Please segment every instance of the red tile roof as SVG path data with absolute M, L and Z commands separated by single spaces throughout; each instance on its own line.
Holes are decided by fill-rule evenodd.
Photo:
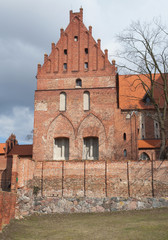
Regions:
M 32 156 L 32 151 L 33 145 L 15 145 L 12 150 L 8 153 L 9 156 L 13 155 L 26 156 Z
M 0 154 L 5 154 L 4 147 L 6 147 L 6 143 L 0 143 Z
M 138 140 L 138 149 L 148 149 L 159 148 L 160 146 L 161 140 L 159 139 L 154 139 L 150 140 Z
M 153 109 L 153 106 L 151 105 L 146 105 L 143 99 L 146 93 L 146 92 L 143 87 L 139 78 L 149 87 L 150 87 L 150 82 L 148 78 L 146 76 L 142 75 L 122 75 L 120 76 L 119 77 L 119 107 L 122 109 Z M 159 99 L 161 95 L 161 90 L 158 86 L 155 91 L 154 94 L 156 101 L 159 101 Z M 160 74 L 156 74 L 155 79 L 155 80 L 157 83 L 161 83 L 161 81 Z M 160 107 L 163 103 L 163 99 L 160 99 Z

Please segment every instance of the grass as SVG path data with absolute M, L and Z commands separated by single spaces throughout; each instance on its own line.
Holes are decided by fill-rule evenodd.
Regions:
M 163 208 L 161 209 L 155 209 L 151 210 L 119 212 L 106 213 L 84 214 L 61 214 L 39 215 L 35 215 L 25 218 L 21 220 L 14 220 L 6 227 L 0 235 L 0 239 L 5 240 L 76 240 L 143 240 L 168 240 L 168 208 Z

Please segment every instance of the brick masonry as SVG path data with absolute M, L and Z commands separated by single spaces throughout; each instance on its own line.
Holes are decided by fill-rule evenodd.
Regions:
M 102 209 L 126 209 L 129 201 L 129 209 L 140 209 L 142 205 L 149 207 L 161 206 L 160 202 L 164 202 L 163 206 L 167 205 L 167 200 L 144 200 L 139 203 L 134 198 L 139 198 L 166 197 L 168 193 L 167 161 L 134 161 L 143 150 L 138 151 L 137 140 L 141 138 L 140 125 L 141 111 L 121 110 L 119 106 L 119 101 L 117 81 L 117 71 L 114 59 L 111 64 L 108 59 L 108 50 L 102 51 L 100 39 L 95 41 L 92 36 L 92 27 L 86 28 L 83 22 L 83 9 L 81 8 L 79 13 L 70 12 L 70 22 L 66 30 L 61 29 L 58 44 L 52 43 L 50 55 L 44 54 L 44 65 L 38 65 L 37 80 L 37 90 L 35 91 L 33 157 L 22 157 L 15 155 L 9 161 L 12 166 L 12 172 L 8 174 L 11 178 L 11 190 L 18 193 L 17 206 L 17 212 L 26 215 L 35 211 L 43 212 L 84 211 L 106 211 Z M 83 141 L 84 137 L 97 137 L 99 141 L 99 161 L 81 160 L 83 156 Z M 54 138 L 69 138 L 69 161 L 53 161 Z M 1 203 L 5 211 L 0 218 L 7 223 L 10 215 L 10 202 L 8 193 L 0 195 Z M 154 124 L 148 116 L 144 122 L 146 129 L 146 138 L 154 138 Z M 83 94 L 87 90 L 90 95 L 90 106 L 88 110 L 84 110 Z M 60 95 L 63 91 L 66 95 L 66 107 L 64 111 L 60 110 Z M 156 159 L 155 150 L 147 150 L 151 158 Z M 80 78 L 81 86 L 76 85 L 76 80 Z M 53 206 L 47 210 L 47 203 Z M 122 153 L 127 149 L 127 157 Z M 92 208 L 84 208 L 90 204 Z M 123 200 L 131 197 L 133 200 Z M 12 207 L 15 200 L 12 200 Z
M 27 174 L 29 175 L 18 174 L 18 184 L 17 182 L 18 189 L 25 189 L 29 190 L 38 187 L 41 196 L 50 197 L 120 197 L 166 197 L 168 194 L 168 179 L 167 174 L 168 161 L 120 161 L 91 161 L 42 161 L 32 165 L 32 170 Z M 21 163 L 24 170 L 26 161 Z
M 34 174 L 34 177 L 27 176 L 28 181 L 23 181 L 24 176 L 20 174 L 18 180 L 17 201 L 16 216 L 19 217 L 29 215 L 35 212 L 44 213 L 77 212 L 101 212 L 121 210 L 127 210 L 151 208 L 168 206 L 168 179 L 167 174 L 168 161 L 119 161 L 50 161 L 42 161 L 36 163 Z
M 14 218 L 15 216 L 16 197 L 16 194 L 13 193 L 0 191 L 0 231 L 1 231 L 3 226 L 9 224 L 10 220 Z

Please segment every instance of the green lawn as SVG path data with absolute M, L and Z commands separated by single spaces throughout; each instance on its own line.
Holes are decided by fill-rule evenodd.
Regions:
M 2 234 L 0 234 L 0 239 L 4 240 L 53 240 L 57 239 L 62 240 L 90 240 L 94 239 L 109 240 L 116 240 L 120 239 L 125 240 L 168 240 L 168 208 L 164 208 L 158 209 L 151 210 L 119 212 L 107 213 L 85 214 L 66 214 L 34 215 L 30 217 L 27 217 L 22 220 L 13 220 L 10 225 L 5 228 L 4 229 Z

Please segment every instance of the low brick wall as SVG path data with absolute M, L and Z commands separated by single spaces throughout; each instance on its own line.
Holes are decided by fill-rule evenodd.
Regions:
M 16 194 L 9 192 L 0 191 L 0 231 L 1 231 L 3 226 L 7 224 L 9 224 L 10 220 L 14 218 L 15 216 L 16 197 Z
M 116 161 L 45 161 L 43 162 L 37 162 L 35 172 L 34 178 L 31 183 L 32 187 L 39 187 L 42 197 L 92 197 L 135 197 L 133 198 L 142 197 L 155 197 L 159 198 L 168 196 L 168 161 L 120 161 L 122 162 Z

